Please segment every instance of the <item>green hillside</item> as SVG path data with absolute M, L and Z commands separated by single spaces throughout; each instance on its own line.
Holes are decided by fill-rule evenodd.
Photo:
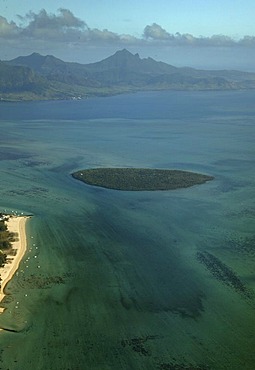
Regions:
M 87 64 L 66 62 L 49 55 L 45 56 L 35 53 L 28 56 L 22 56 L 10 61 L 0 62 L 0 98 L 8 100 L 58 99 L 85 98 L 91 96 L 104 96 L 126 92 L 153 90 L 224 90 L 255 89 L 255 74 L 237 71 L 216 71 L 198 70 L 191 68 L 178 68 L 165 63 L 156 61 L 151 58 L 140 58 L 138 54 L 133 54 L 124 49 L 99 62 Z

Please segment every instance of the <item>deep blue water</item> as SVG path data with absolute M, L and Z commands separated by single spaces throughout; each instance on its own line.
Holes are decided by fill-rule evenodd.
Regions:
M 76 101 L 0 103 L 0 161 L 1 175 L 0 182 L 1 210 L 17 210 L 34 215 L 28 226 L 28 251 L 19 272 L 8 286 L 9 297 L 4 304 L 6 311 L 0 318 L 0 326 L 17 332 L 0 332 L 1 349 L 0 366 L 4 369 L 101 369 L 178 369 L 182 368 L 235 369 L 254 369 L 254 333 L 255 202 L 255 144 L 255 91 L 236 92 L 152 92 Z M 69 174 L 78 169 L 109 166 L 120 167 L 177 168 L 214 175 L 215 180 L 206 184 L 176 191 L 136 192 L 115 191 L 88 186 L 73 179 Z M 209 264 L 203 259 L 211 257 Z M 14 308 L 18 300 L 19 308 Z
M 105 98 L 91 98 L 84 101 L 57 101 L 35 102 L 23 102 L 18 104 L 14 103 L 1 103 L 0 119 L 37 120 L 45 119 L 56 120 L 72 120 L 117 118 L 134 119 L 173 119 L 201 117 L 215 114 L 228 114 L 230 109 L 233 114 L 242 114 L 244 110 L 246 116 L 253 113 L 252 107 L 254 103 L 254 91 L 240 91 L 208 92 L 194 92 L 164 91 L 162 92 L 155 92 L 137 93 L 126 95 L 121 95 Z

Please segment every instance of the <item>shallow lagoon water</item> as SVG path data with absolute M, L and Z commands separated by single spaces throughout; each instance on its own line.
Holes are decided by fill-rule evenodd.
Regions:
M 1 103 L 0 110 L 1 129 L 0 146 L 1 174 L 0 183 L 1 209 L 22 211 L 34 215 L 28 226 L 28 251 L 18 273 L 8 286 L 5 312 L 0 318 L 1 326 L 14 331 L 1 332 L 0 369 L 50 369 L 54 370 L 99 369 L 178 369 L 182 368 L 209 369 L 254 369 L 255 283 L 254 275 L 255 261 L 255 188 L 254 153 L 255 121 L 254 92 L 245 92 L 154 92 L 66 102 Z M 75 181 L 70 175 L 73 171 L 86 168 L 110 166 L 124 167 L 174 168 L 199 172 L 215 176 L 215 181 L 187 189 L 153 192 L 128 192 L 97 188 Z M 218 264 L 215 272 L 199 260 L 199 252 L 215 257 Z M 233 281 L 238 281 L 246 288 L 247 294 L 235 288 Z

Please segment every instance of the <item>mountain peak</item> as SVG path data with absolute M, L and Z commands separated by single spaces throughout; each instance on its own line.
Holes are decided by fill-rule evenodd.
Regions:
M 111 58 L 118 58 L 123 60 L 124 59 L 126 60 L 131 59 L 131 60 L 133 59 L 140 60 L 140 57 L 138 53 L 134 54 L 133 54 L 128 50 L 125 48 L 121 50 L 118 50 L 115 54 L 110 57 Z
M 50 64 L 52 67 L 52 65 L 56 65 L 65 64 L 64 62 L 57 58 L 51 55 L 48 55 L 44 56 L 36 52 L 33 53 L 27 56 L 21 56 L 14 59 L 8 62 L 8 63 L 12 65 L 27 66 L 32 69 L 33 69 L 38 72 L 41 72 L 44 67 Z
M 140 58 L 138 53 L 134 54 L 133 54 L 128 50 L 125 48 L 121 50 L 119 50 L 113 55 L 121 55 L 131 57 L 136 57 Z

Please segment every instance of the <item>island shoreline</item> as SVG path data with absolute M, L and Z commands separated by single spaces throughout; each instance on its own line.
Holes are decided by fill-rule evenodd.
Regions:
M 18 235 L 17 240 L 12 242 L 12 251 L 17 252 L 12 255 L 8 254 L 7 256 L 8 260 L 2 268 L 0 268 L 1 283 L 0 294 L 0 314 L 4 312 L 5 308 L 1 307 L 1 305 L 6 295 L 4 291 L 7 285 L 11 280 L 18 269 L 27 249 L 27 241 L 26 228 L 27 222 L 32 216 L 11 216 L 6 221 L 8 232 L 14 233 Z

